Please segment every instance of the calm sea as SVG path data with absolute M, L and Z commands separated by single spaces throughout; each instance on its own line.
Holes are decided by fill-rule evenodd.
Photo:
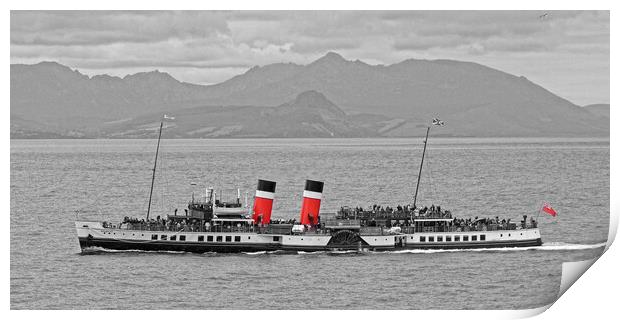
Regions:
M 428 205 L 437 204 L 461 217 L 489 216 L 519 220 L 524 215 L 536 215 L 543 201 L 549 202 L 559 213 L 556 218 L 540 215 L 540 226 L 545 246 L 535 249 L 466 250 L 448 251 L 407 251 L 395 253 L 318 253 L 200 254 L 97 251 L 81 255 L 74 227 L 76 211 L 82 216 L 119 221 L 125 216 L 143 217 L 146 213 L 156 140 L 11 140 L 11 208 L 10 297 L 12 309 L 351 309 L 496 309 L 533 308 L 553 302 L 559 289 L 562 262 L 589 259 L 600 255 L 608 234 L 610 191 L 610 139 L 430 139 L 418 202 Z M 412 202 L 422 149 L 422 138 L 411 139 L 209 140 L 162 140 L 153 200 L 153 216 L 182 211 L 192 196 L 203 196 L 205 187 L 233 189 L 238 187 L 252 195 L 258 178 L 277 181 L 274 218 L 297 218 L 305 179 L 325 181 L 322 215 L 331 213 L 341 206 L 398 205 Z M 236 190 L 223 195 L 233 197 Z

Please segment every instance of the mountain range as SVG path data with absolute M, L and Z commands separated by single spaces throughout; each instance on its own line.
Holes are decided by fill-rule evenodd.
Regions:
M 440 117 L 446 124 L 438 133 L 448 136 L 609 136 L 609 105 L 577 106 L 521 76 L 516 76 L 475 63 L 449 60 L 425 60 L 409 59 L 392 65 L 370 65 L 358 60 L 350 61 L 335 53 L 331 52 L 309 64 L 278 63 L 250 69 L 246 72 L 216 85 L 199 85 L 181 82 L 166 73 L 155 71 L 118 77 L 99 75 L 90 77 L 68 67 L 54 62 L 43 62 L 33 65 L 11 64 L 11 138 L 104 137 L 116 138 L 137 137 L 153 137 L 162 113 L 176 115 L 176 120 L 168 124 L 167 137 L 215 138 L 220 137 L 353 137 L 414 136 L 423 134 L 423 129 L 433 117 Z

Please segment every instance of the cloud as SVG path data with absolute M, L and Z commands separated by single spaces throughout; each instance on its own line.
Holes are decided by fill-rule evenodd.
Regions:
M 115 43 L 143 43 L 164 41 L 171 39 L 206 38 L 216 36 L 220 33 L 224 34 L 229 32 L 224 14 L 216 12 L 192 11 L 185 12 L 179 11 L 145 11 L 135 12 L 113 11 L 67 11 L 63 12 L 47 11 L 11 11 L 11 44 L 51 45 L 65 45 L 69 46 L 84 45 L 97 45 Z
M 392 64 L 408 58 L 453 59 L 490 63 L 492 67 L 542 80 L 543 87 L 549 82 L 565 81 L 549 76 L 554 73 L 566 75 L 561 65 L 553 64 L 555 69 L 538 73 L 526 60 L 536 56 L 535 63 L 549 65 L 555 59 L 580 62 L 592 66 L 609 66 L 610 11 L 550 11 L 547 19 L 538 18 L 545 11 L 11 11 L 11 63 L 30 63 L 45 60 L 54 60 L 78 69 L 119 73 L 154 69 L 169 70 L 182 81 L 223 81 L 252 66 L 281 62 L 308 63 L 329 51 L 336 51 L 349 59 L 357 59 L 374 64 Z M 603 80 L 597 83 L 609 83 L 609 73 L 596 74 L 601 68 L 593 67 L 571 77 L 584 80 L 582 84 L 596 76 Z M 594 91 L 602 92 L 600 100 L 609 99 L 609 89 Z M 570 95 L 575 86 L 573 82 L 565 91 Z

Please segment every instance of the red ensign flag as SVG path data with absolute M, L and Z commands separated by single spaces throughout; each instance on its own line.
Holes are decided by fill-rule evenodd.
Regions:
M 554 218 L 557 214 L 557 213 L 553 208 L 548 205 L 550 204 L 545 203 L 542 208 L 543 211 L 553 216 Z

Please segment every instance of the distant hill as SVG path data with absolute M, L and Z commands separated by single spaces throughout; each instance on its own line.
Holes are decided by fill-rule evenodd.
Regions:
M 313 91 L 323 94 L 346 115 L 346 121 L 361 121 L 374 129 L 346 130 L 340 133 L 330 129 L 310 130 L 304 134 L 323 136 L 328 133 L 391 136 L 405 136 L 420 135 L 430 118 L 437 116 L 443 119 L 447 125 L 442 129 L 442 134 L 456 136 L 609 136 L 609 122 L 600 121 L 600 115 L 572 103 L 525 79 L 474 63 L 448 60 L 419 60 L 411 59 L 391 65 L 370 65 L 360 61 L 349 61 L 335 53 L 329 53 L 308 65 L 281 63 L 253 68 L 220 84 L 205 86 L 179 82 L 168 74 L 156 71 L 135 74 L 121 78 L 104 75 L 89 77 L 60 64 L 48 62 L 31 65 L 11 65 L 11 116 L 41 124 L 54 132 L 79 132 L 87 136 L 100 136 L 110 133 L 111 123 L 136 123 L 153 115 L 162 113 L 193 112 L 200 118 L 222 117 L 228 112 L 232 115 L 240 109 L 245 112 L 226 122 L 236 133 L 212 135 L 217 136 L 245 135 L 256 130 L 237 130 L 238 126 L 250 127 L 245 118 L 255 114 L 309 123 L 313 123 L 315 115 L 296 110 L 293 114 L 302 118 L 289 119 L 293 115 L 273 110 L 263 114 L 268 106 L 286 109 L 285 105 L 296 100 L 301 93 Z M 378 131 L 375 126 L 382 121 L 392 121 Z M 323 120 L 330 119 L 336 114 L 322 113 Z M 17 132 L 12 131 L 12 137 L 21 137 Z M 286 126 L 273 130 L 288 130 Z
M 588 105 L 584 106 L 584 109 L 597 116 L 608 119 L 610 118 L 610 105 L 608 104 L 590 104 L 592 105 Z
M 178 110 L 174 113 L 175 119 L 171 121 L 166 121 L 166 136 L 174 138 L 222 138 L 237 137 L 268 138 L 349 137 L 372 137 L 379 136 L 382 129 L 391 124 L 394 120 L 383 117 L 371 116 L 363 119 L 358 116 L 349 116 L 322 94 L 315 91 L 308 91 L 300 94 L 293 100 L 276 107 L 235 106 L 219 107 L 198 107 Z M 157 113 L 138 117 L 129 121 L 121 121 L 106 124 L 102 129 L 102 136 L 116 138 L 139 138 L 156 137 L 160 122 L 161 114 Z
M 67 67 L 54 62 L 42 62 L 35 65 L 11 65 L 11 115 L 46 124 L 59 130 L 75 129 L 88 131 L 104 122 L 127 118 L 150 112 L 161 111 L 179 106 L 184 107 L 191 105 L 191 99 L 202 91 L 204 87 L 179 82 L 168 74 L 156 71 L 129 75 L 123 78 L 101 75 L 90 78 Z

